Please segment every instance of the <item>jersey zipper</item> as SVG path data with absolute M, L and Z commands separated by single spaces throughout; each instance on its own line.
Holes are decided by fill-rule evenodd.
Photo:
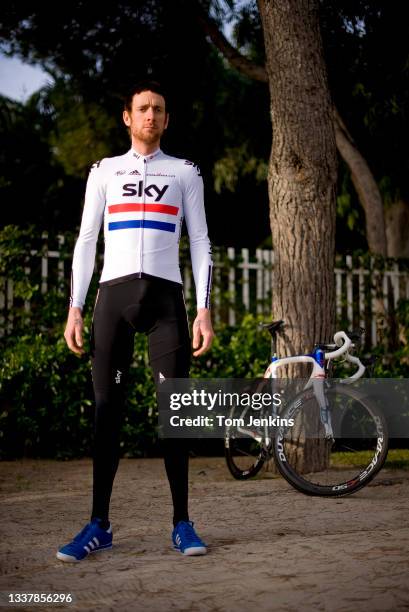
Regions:
M 145 217 L 145 211 L 143 207 L 145 196 L 146 179 L 147 167 L 147 159 L 145 158 L 144 160 L 142 186 L 142 214 L 141 225 L 140 232 L 141 230 L 140 239 L 140 267 L 139 278 L 143 277 L 142 276 L 143 268 L 142 263 L 143 265 L 143 247 L 144 233 L 144 229 L 143 225 Z

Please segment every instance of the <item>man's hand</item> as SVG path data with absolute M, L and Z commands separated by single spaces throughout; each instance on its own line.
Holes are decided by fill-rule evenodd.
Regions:
M 64 337 L 70 350 L 79 355 L 84 354 L 83 343 L 83 338 L 82 334 L 83 330 L 83 321 L 81 308 L 75 307 L 70 307 L 67 322 L 64 334 Z
M 206 308 L 200 308 L 193 324 L 193 349 L 198 349 L 192 354 L 196 357 L 201 355 L 209 349 L 213 341 L 214 333 L 212 326 L 210 314 L 210 310 Z M 202 346 L 199 345 L 202 337 Z

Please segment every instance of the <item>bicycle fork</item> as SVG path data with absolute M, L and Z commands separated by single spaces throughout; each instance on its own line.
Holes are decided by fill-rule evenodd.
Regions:
M 312 383 L 315 396 L 317 400 L 320 410 L 320 419 L 324 427 L 325 431 L 325 440 L 334 440 L 334 437 L 331 420 L 331 416 L 327 398 L 325 394 L 324 387 L 324 379 L 313 379 Z

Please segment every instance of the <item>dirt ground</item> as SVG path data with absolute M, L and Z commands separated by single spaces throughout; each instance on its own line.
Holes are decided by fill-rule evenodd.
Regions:
M 54 552 L 80 529 L 90 516 L 91 463 L 89 459 L 65 462 L 28 460 L 0 463 L 1 561 L 0 590 L 4 599 L 9 592 L 73 593 L 75 602 L 57 608 L 88 611 L 107 610 L 138 612 L 175 611 L 191 612 L 308 611 L 364 612 L 409 610 L 409 529 L 408 524 L 409 472 L 383 470 L 372 484 L 353 496 L 337 499 L 310 498 L 295 491 L 281 478 L 268 475 L 252 481 L 238 482 L 229 477 L 223 458 L 195 458 L 191 460 L 190 512 L 199 533 L 209 546 L 208 556 L 188 558 L 172 550 L 170 543 L 171 501 L 161 459 L 122 459 L 114 486 L 111 514 L 114 536 L 114 548 L 90 556 L 79 564 L 64 564 L 56 559 Z M 18 606 L 20 610 L 50 610 L 57 605 Z

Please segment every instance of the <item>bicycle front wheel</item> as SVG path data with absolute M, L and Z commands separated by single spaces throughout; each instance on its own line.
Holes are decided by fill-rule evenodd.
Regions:
M 325 390 L 328 406 L 328 412 L 336 435 L 335 439 L 327 439 L 320 409 L 313 390 L 309 389 L 299 394 L 289 405 L 281 416 L 286 420 L 293 419 L 293 425 L 280 427 L 273 442 L 273 451 L 278 470 L 289 483 L 298 490 L 308 495 L 327 496 L 343 496 L 356 492 L 370 482 L 383 466 L 387 456 L 388 444 L 386 422 L 382 413 L 370 400 L 357 390 L 342 384 L 337 384 Z

